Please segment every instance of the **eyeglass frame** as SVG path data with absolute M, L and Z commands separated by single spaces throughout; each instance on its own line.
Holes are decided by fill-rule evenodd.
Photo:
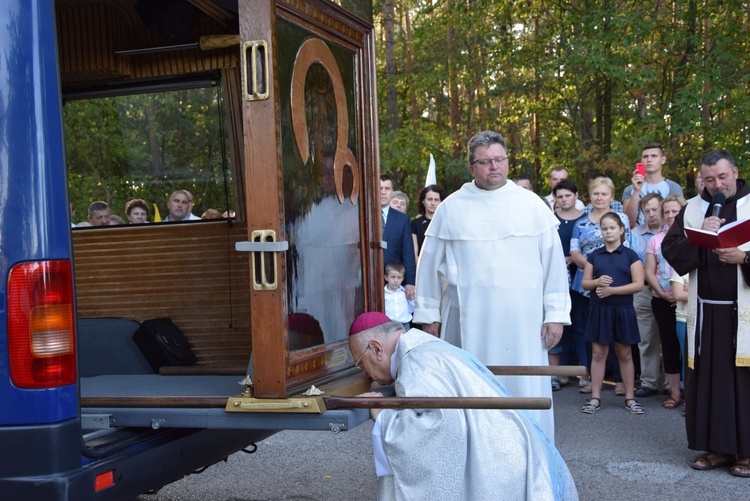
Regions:
M 494 164 L 501 165 L 510 158 L 507 156 L 499 156 L 491 158 L 485 158 L 473 161 L 470 165 L 478 164 L 483 167 L 488 167 Z
M 354 366 L 360 370 L 363 370 L 360 364 L 361 364 L 362 361 L 365 354 L 370 348 L 371 346 L 370 347 L 369 343 L 358 359 L 355 363 Z

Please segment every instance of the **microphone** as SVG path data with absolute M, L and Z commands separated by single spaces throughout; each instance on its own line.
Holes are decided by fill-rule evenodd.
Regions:
M 722 207 L 725 203 L 726 199 L 725 195 L 722 193 L 716 193 L 712 199 L 712 216 L 718 218 Z

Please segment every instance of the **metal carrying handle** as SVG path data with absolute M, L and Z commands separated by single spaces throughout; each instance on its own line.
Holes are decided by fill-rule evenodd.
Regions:
M 244 42 L 241 52 L 242 82 L 243 96 L 246 101 L 255 101 L 268 99 L 269 95 L 268 74 L 269 76 L 268 45 L 265 40 L 258 40 Z
M 253 286 L 254 290 L 276 290 L 278 286 L 277 273 L 277 252 L 281 252 L 287 250 L 288 246 L 288 242 L 276 242 L 276 232 L 273 230 L 256 230 L 251 233 L 251 242 L 238 242 L 235 248 L 239 251 L 248 251 L 252 253 L 251 257 L 253 273 Z

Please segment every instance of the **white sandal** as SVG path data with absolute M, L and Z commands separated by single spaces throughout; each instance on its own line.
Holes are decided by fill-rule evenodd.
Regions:
M 586 414 L 593 414 L 600 409 L 601 405 L 601 399 L 596 397 L 592 397 L 587 403 L 582 406 L 581 411 Z M 598 405 L 593 404 L 593 400 L 598 400 Z
M 645 410 L 642 405 L 637 402 L 634 398 L 630 398 L 625 400 L 625 406 L 631 413 L 641 415 L 645 413 Z M 632 404 L 628 405 L 628 402 L 633 402 Z

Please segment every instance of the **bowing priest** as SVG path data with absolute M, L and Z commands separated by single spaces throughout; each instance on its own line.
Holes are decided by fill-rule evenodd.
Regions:
M 683 208 L 665 237 L 661 248 L 664 257 L 679 275 L 689 274 L 687 339 L 688 365 L 685 388 L 686 426 L 689 449 L 707 452 L 694 459 L 691 465 L 694 469 L 707 470 L 719 467 L 728 467 L 731 474 L 740 477 L 750 477 L 750 312 L 750 241 L 738 247 L 709 250 L 694 246 L 686 236 L 685 228 L 695 228 L 715 232 L 724 225 L 750 218 L 750 187 L 738 177 L 738 170 L 731 155 L 725 150 L 706 153 L 701 161 L 700 170 L 705 188 Z M 718 206 L 718 216 L 713 215 L 718 201 L 714 197 L 721 194 L 726 200 Z
M 418 263 L 414 322 L 424 324 L 424 330 L 470 352 L 486 365 L 548 365 L 547 351 L 559 342 L 565 325 L 570 325 L 570 302 L 566 264 L 557 230 L 558 220 L 539 196 L 508 181 L 508 155 L 503 137 L 496 132 L 485 131 L 477 134 L 469 141 L 468 168 L 474 179 L 449 196 L 438 208 L 428 229 Z M 552 397 L 550 376 L 497 376 L 504 387 L 515 397 Z M 552 409 L 531 412 L 550 439 L 554 443 L 554 417 Z M 447 285 L 444 292 L 441 286 L 443 282 Z
M 375 422 L 373 429 L 373 446 L 379 483 L 379 499 L 398 500 L 429 499 L 475 500 L 479 499 L 578 500 L 576 488 L 567 466 L 550 440 L 524 411 L 483 409 L 371 409 L 371 415 Z M 405 332 L 401 323 L 392 321 L 382 313 L 371 312 L 360 315 L 350 327 L 349 347 L 358 367 L 382 386 L 395 383 L 396 396 L 459 397 L 505 397 L 509 396 L 485 366 L 468 353 L 417 329 Z M 379 397 L 383 394 L 372 392 L 361 396 Z

